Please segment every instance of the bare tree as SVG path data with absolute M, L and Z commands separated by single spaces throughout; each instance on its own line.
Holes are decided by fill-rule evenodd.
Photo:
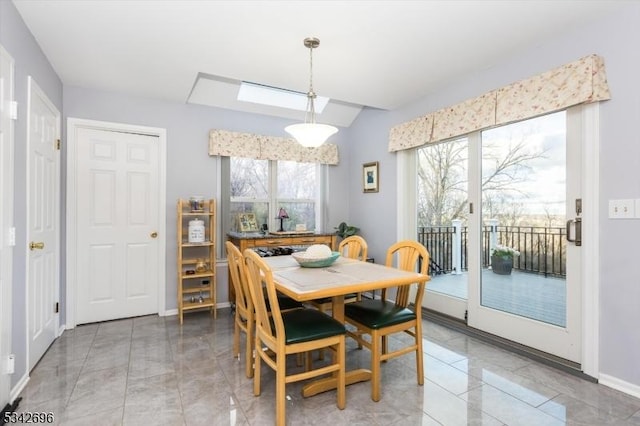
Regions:
M 418 226 L 442 226 L 449 225 L 453 219 L 466 219 L 468 198 L 467 193 L 467 140 L 463 139 L 434 145 L 418 150 L 418 176 L 419 180 L 418 215 Z M 515 224 L 522 215 L 523 204 L 514 202 L 515 195 L 526 195 L 518 188 L 519 184 L 526 181 L 531 170 L 530 164 L 532 160 L 544 157 L 544 150 L 532 149 L 528 142 L 528 135 L 507 137 L 508 144 L 487 143 L 483 144 L 483 165 L 482 188 L 484 210 L 489 216 L 500 219 L 501 223 Z

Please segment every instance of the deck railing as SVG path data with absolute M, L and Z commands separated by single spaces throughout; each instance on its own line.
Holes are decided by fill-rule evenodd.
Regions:
M 546 276 L 566 277 L 566 229 L 562 227 L 512 226 L 503 226 L 492 223 L 483 227 L 482 238 L 482 267 L 490 267 L 490 249 L 497 244 L 509 246 L 520 252 L 520 256 L 514 257 L 514 269 Z M 458 273 L 468 270 L 468 228 L 460 225 L 460 221 L 453 221 L 452 226 L 418 227 L 418 241 L 428 249 L 430 254 L 430 274 L 451 273 Z

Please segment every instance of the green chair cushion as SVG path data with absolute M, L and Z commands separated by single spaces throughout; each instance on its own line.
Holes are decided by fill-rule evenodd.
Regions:
M 345 326 L 338 321 L 319 311 L 312 309 L 300 309 L 281 313 L 286 335 L 285 340 L 286 344 L 300 343 L 338 335 L 346 333 Z
M 345 305 L 345 316 L 358 322 L 371 329 L 378 329 L 417 319 L 415 313 L 409 309 L 398 306 L 394 303 L 377 299 L 375 300 L 363 300 L 358 302 L 350 303 Z
M 299 308 L 303 308 L 305 306 L 300 302 L 296 301 L 288 296 L 278 293 L 277 296 L 278 300 L 278 304 L 281 311 Z M 268 298 L 265 294 L 265 299 L 266 305 L 268 312 L 271 312 L 270 304 Z
M 278 303 L 281 311 L 282 310 L 286 310 L 298 308 L 302 308 L 303 304 L 287 296 L 280 294 L 277 295 L 278 299 Z

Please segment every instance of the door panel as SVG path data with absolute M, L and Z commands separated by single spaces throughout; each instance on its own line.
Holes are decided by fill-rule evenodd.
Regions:
M 29 77 L 28 138 L 28 219 L 28 245 L 35 244 L 28 252 L 28 285 L 29 369 L 33 368 L 57 335 L 58 317 L 56 310 L 59 288 L 59 154 L 56 148 L 56 143 L 59 136 L 59 126 L 60 114 L 33 80 Z
M 158 138 L 153 136 L 80 128 L 77 143 L 78 184 L 77 189 L 78 211 L 88 213 L 78 217 L 77 276 L 78 281 L 77 324 L 155 313 L 158 312 L 158 240 L 150 237 L 158 228 L 159 194 L 159 153 Z
M 482 137 L 482 210 L 479 214 L 482 219 L 482 240 L 490 243 L 484 244 L 481 260 L 476 266 L 479 272 L 479 289 L 469 301 L 470 306 L 469 325 L 577 363 L 581 362 L 580 295 L 580 256 L 566 256 L 573 248 L 566 245 L 565 224 L 575 199 L 580 197 L 580 144 L 566 137 L 568 125 L 565 111 L 483 132 Z M 498 245 L 507 246 L 520 252 L 513 260 L 513 271 L 505 276 L 492 266 L 491 250 Z M 499 176 L 502 163 L 494 159 L 508 158 L 515 166 L 502 179 L 496 178 L 493 185 L 485 185 L 490 177 Z M 508 154 L 500 156 L 496 153 L 507 150 Z M 572 164 L 572 155 L 579 161 Z

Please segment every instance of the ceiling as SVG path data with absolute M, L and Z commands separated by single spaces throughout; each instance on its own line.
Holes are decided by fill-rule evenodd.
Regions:
M 302 120 L 304 113 L 236 101 L 235 94 L 239 82 L 246 81 L 306 93 L 309 83 L 309 54 L 303 43 L 304 37 L 313 36 L 320 38 L 320 47 L 313 52 L 313 88 L 318 94 L 333 99 L 317 121 L 347 127 L 363 106 L 382 109 L 393 109 L 422 98 L 451 81 L 490 67 L 519 51 L 621 8 L 624 1 L 573 0 L 537 1 L 512 0 L 484 1 L 228 1 L 76 0 L 13 0 L 16 7 L 64 84 L 183 103 L 189 102 Z M 204 92 L 196 82 L 198 76 L 204 76 Z

